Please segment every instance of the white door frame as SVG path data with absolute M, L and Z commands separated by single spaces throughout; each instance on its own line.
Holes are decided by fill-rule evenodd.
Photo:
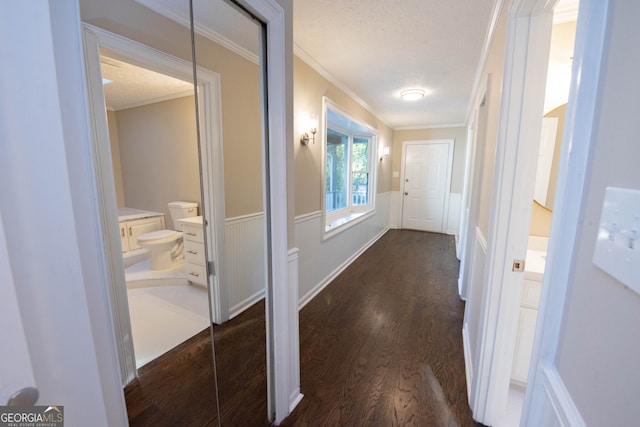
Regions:
M 483 285 L 484 290 L 480 316 L 480 330 L 478 359 L 474 365 L 474 376 L 471 388 L 470 404 L 476 420 L 488 425 L 496 425 L 505 412 L 516 340 L 516 328 L 524 278 L 524 273 L 512 271 L 513 260 L 525 259 L 533 193 L 536 161 L 542 120 L 554 1 L 542 0 L 515 0 L 509 11 L 504 66 L 503 84 L 489 223 L 487 253 Z
M 582 215 L 588 194 L 587 189 L 597 131 L 597 111 L 600 98 L 600 81 L 606 49 L 607 25 L 611 0 L 581 0 L 576 35 L 572 75 L 563 141 L 561 152 L 557 186 L 545 272 L 543 279 L 541 299 L 527 388 L 521 421 L 521 425 L 543 425 L 551 411 L 567 425 L 578 426 L 585 425 L 558 373 L 555 361 L 558 348 L 573 261 L 579 249 L 577 242 L 582 221 Z
M 77 425 L 127 425 L 127 417 L 118 364 L 110 297 L 106 291 L 110 283 L 107 271 L 109 267 L 100 221 L 99 192 L 93 158 L 79 6 L 77 1 L 24 4 L 18 2 L 2 3 L 3 34 L 15 34 L 15 38 L 4 37 L 0 44 L 11 62 L 5 77 L 9 78 L 11 103 L 0 103 L 0 111 L 13 119 L 2 147 L 8 151 L 0 160 L 6 174 L 16 172 L 12 184 L 20 185 L 21 193 L 1 193 L 3 229 L 13 231 L 7 235 L 12 271 L 26 274 L 17 290 L 40 297 L 24 303 L 18 298 L 27 336 L 35 345 L 30 350 L 36 383 L 45 393 L 43 401 L 67 404 L 66 419 Z M 286 417 L 300 399 L 297 350 L 297 275 L 295 250 L 288 252 L 287 166 L 293 165 L 293 155 L 292 96 L 291 10 L 285 11 L 273 0 L 243 0 L 266 24 L 267 75 L 263 81 L 269 93 L 267 114 L 269 154 L 270 243 L 272 250 L 269 268 L 269 304 L 267 321 L 269 369 L 274 398 L 271 409 L 277 423 Z M 49 221 L 42 221 L 43 212 L 55 215 L 54 230 Z M 14 72 L 23 63 L 31 67 Z M 15 236 L 22 229 L 30 230 L 25 235 Z M 30 197 L 14 197 L 10 194 L 26 194 Z
M 480 123 L 480 110 L 483 106 L 488 109 L 488 97 L 491 85 L 491 76 L 489 74 L 482 85 L 474 102 L 474 117 L 472 123 L 473 128 L 473 141 L 468 141 L 465 165 L 465 181 L 461 209 L 464 213 L 460 226 L 460 263 L 458 283 L 459 295 L 463 300 L 467 300 L 469 276 L 471 265 L 471 256 L 473 252 L 473 244 L 478 224 L 477 214 L 479 202 L 474 199 L 475 191 L 480 190 L 478 181 L 481 177 L 484 154 L 484 142 L 482 147 L 478 147 L 478 138 L 483 137 L 482 142 L 486 140 L 486 123 Z M 484 134 L 480 134 L 481 129 Z M 479 129 L 481 124 L 483 128 Z
M 432 139 L 430 140 L 408 140 L 402 142 L 401 175 L 401 196 L 402 200 L 400 214 L 400 228 L 403 229 L 404 199 L 405 167 L 407 146 L 439 144 L 447 144 L 447 163 L 445 196 L 443 212 L 443 216 L 441 220 L 441 226 L 440 233 L 444 233 L 447 228 L 445 223 L 447 218 L 449 217 L 449 207 L 451 188 L 451 182 L 453 163 L 454 143 L 455 145 L 454 139 Z
M 288 143 L 293 140 L 293 99 L 293 76 L 286 73 L 293 71 L 292 35 L 285 32 L 286 27 L 292 32 L 291 9 L 287 12 L 274 0 L 235 0 L 250 11 L 264 23 L 266 32 L 263 42 L 266 49 L 266 56 L 262 62 L 266 72 L 263 81 L 267 98 L 265 127 L 267 136 L 266 163 L 269 181 L 264 191 L 268 225 L 267 240 L 269 244 L 271 258 L 268 267 L 266 295 L 267 327 L 267 363 L 269 418 L 278 424 L 292 411 L 302 398 L 300 391 L 299 360 L 297 265 L 297 251 L 294 247 L 289 251 L 287 195 L 292 193 L 292 188 L 288 191 L 288 183 L 293 187 L 293 145 Z
M 480 359 L 472 388 L 471 406 L 476 420 L 491 425 L 500 421 L 506 405 L 515 341 L 515 326 L 522 288 L 523 275 L 511 272 L 513 259 L 525 259 L 532 200 L 533 189 L 535 170 L 535 159 L 539 142 L 553 10 L 557 1 L 535 0 L 515 1 L 509 14 L 503 88 L 489 232 L 489 241 L 484 283 L 486 291 L 482 309 Z M 575 241 L 588 170 L 593 115 L 597 99 L 596 92 L 608 4 L 599 1 L 583 0 L 579 10 L 588 17 L 582 35 L 584 39 L 593 38 L 588 42 L 576 39 L 576 50 L 565 140 L 563 144 L 557 194 L 540 306 L 540 315 L 536 332 L 524 418 L 529 421 L 543 415 L 535 409 L 548 402 L 550 385 L 558 378 L 539 373 L 547 368 L 555 372 L 554 362 Z M 572 148 L 571 142 L 580 136 L 581 143 Z M 581 127 L 570 116 L 583 118 Z M 580 90 L 577 90 L 576 75 L 581 75 Z M 527 422 L 523 425 L 542 425 L 535 422 Z
M 92 119 L 94 161 L 97 178 L 97 186 L 100 190 L 101 219 L 103 223 L 111 283 L 110 292 L 120 357 L 123 385 L 127 384 L 137 376 L 121 250 L 119 241 L 118 224 L 110 143 L 100 65 L 99 48 L 104 47 L 117 54 L 119 59 L 166 75 L 193 82 L 193 69 L 190 63 L 94 26 L 83 24 L 83 32 L 90 112 Z M 201 132 L 202 181 L 204 198 L 202 207 L 210 227 L 206 237 L 209 259 L 216 262 L 216 274 L 209 277 L 209 286 L 211 294 L 211 319 L 218 324 L 229 318 L 225 287 L 224 237 L 225 225 L 221 115 L 220 100 L 220 78 L 217 73 L 198 68 L 199 105 Z

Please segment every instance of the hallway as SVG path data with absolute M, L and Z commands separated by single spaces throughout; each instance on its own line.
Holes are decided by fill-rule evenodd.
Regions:
M 456 289 L 459 264 L 455 256 L 453 236 L 402 230 L 390 230 L 305 307 L 300 311 L 301 385 L 304 398 L 282 426 L 376 426 L 405 425 L 428 426 L 468 426 L 479 425 L 472 420 L 467 401 L 461 332 L 464 304 L 458 297 Z
M 300 311 L 301 382 L 304 399 L 281 426 L 478 426 L 472 419 L 467 401 L 461 332 L 464 303 L 458 299 L 456 284 L 459 265 L 452 236 L 404 230 L 390 230 L 315 298 Z M 142 368 L 140 377 L 126 389 L 130 423 L 137 426 L 184 425 L 216 425 L 212 382 L 210 332 L 206 330 Z M 221 419 L 222 426 L 265 426 L 266 401 L 264 305 L 260 303 L 233 320 L 215 328 Z M 238 369 L 238 360 L 243 360 L 243 369 Z

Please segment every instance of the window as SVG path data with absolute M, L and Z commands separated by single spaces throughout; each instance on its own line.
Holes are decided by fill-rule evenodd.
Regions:
M 324 185 L 325 193 L 324 214 L 326 235 L 333 234 L 340 228 L 359 219 L 363 219 L 374 211 L 374 166 L 376 133 L 371 128 L 348 117 L 343 113 L 332 102 L 325 98 Z

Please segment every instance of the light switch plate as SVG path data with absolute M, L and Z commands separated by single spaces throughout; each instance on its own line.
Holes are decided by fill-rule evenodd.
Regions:
M 400 176 L 399 171 L 393 171 L 392 175 L 394 178 L 398 178 Z
M 593 260 L 594 264 L 636 292 L 640 294 L 640 190 L 609 187 L 606 190 Z

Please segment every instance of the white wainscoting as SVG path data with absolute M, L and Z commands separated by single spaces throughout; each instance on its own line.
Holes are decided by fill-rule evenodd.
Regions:
M 392 191 L 390 199 L 390 218 L 389 227 L 393 229 L 401 229 L 402 198 L 400 191 Z
M 227 218 L 225 226 L 226 270 L 226 287 L 228 299 L 229 318 L 233 318 L 264 297 L 265 271 L 265 263 L 264 214 L 259 213 L 232 218 Z
M 462 196 L 460 193 L 449 193 L 449 210 L 445 214 L 444 233 L 450 235 L 458 235 L 459 224 L 460 220 L 460 212 Z M 402 224 L 402 196 L 400 191 L 390 191 L 390 212 L 389 227 L 393 229 L 400 229 Z
M 544 401 L 532 402 L 532 407 L 537 409 L 529 411 L 529 419 L 524 421 L 525 425 L 546 426 L 579 427 L 586 427 L 586 424 L 575 404 L 561 377 L 555 367 L 548 364 L 544 366 L 539 366 L 539 375 L 541 375 L 543 380 L 535 383 L 534 387 L 542 387 L 543 391 L 535 390 L 531 394 Z
M 389 213 L 391 192 L 376 194 L 376 210 L 373 216 L 350 228 L 326 240 L 322 240 L 322 211 L 296 217 L 295 230 L 296 245 L 299 250 L 299 293 L 301 297 L 299 301 L 299 308 L 303 307 L 364 251 L 382 236 L 389 228 Z
M 449 193 L 449 209 L 447 217 L 446 228 L 445 234 L 452 235 L 458 236 L 459 227 L 461 210 L 460 212 L 462 196 L 460 193 Z

